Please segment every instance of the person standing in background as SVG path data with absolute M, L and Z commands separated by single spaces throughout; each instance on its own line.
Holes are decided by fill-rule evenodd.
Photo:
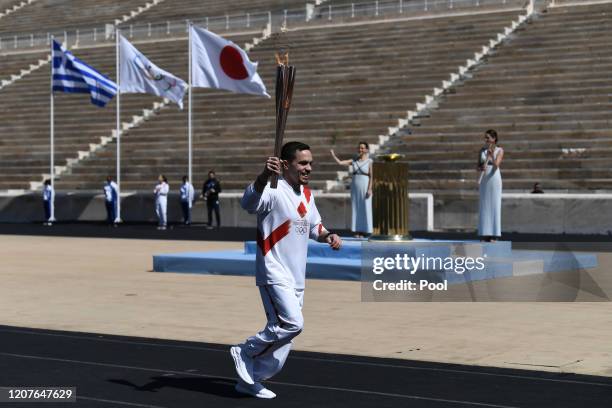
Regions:
M 532 189 L 531 194 L 543 194 L 544 192 L 541 187 L 540 183 L 539 182 L 535 182 L 533 186 L 533 191 Z
M 105 203 L 107 214 L 107 223 L 110 225 L 117 225 L 117 205 L 119 197 L 118 196 L 118 188 L 117 184 L 113 181 L 112 176 L 107 176 L 106 182 L 103 188 L 104 192 L 105 199 Z
M 369 146 L 367 142 L 361 141 L 358 146 L 358 155 L 351 160 L 340 160 L 336 155 L 334 150 L 330 150 L 333 158 L 339 165 L 350 166 L 349 172 L 352 177 L 351 186 L 352 220 L 351 229 L 355 237 L 362 238 L 373 233 L 372 207 L 372 190 L 373 170 L 372 161 L 369 157 Z
M 220 217 L 220 213 L 219 194 L 221 191 L 221 186 L 219 181 L 217 180 L 216 175 L 214 170 L 210 170 L 208 174 L 208 180 L 204 183 L 203 188 L 202 195 L 207 204 L 208 216 L 208 227 L 212 229 L 212 214 L 214 209 L 217 222 L 217 228 L 220 228 L 221 224 Z
M 44 180 L 43 193 L 43 202 L 45 214 L 45 220 L 44 225 L 51 226 L 54 221 L 56 221 L 54 215 L 54 206 L 55 192 L 50 179 Z
M 498 136 L 496 130 L 490 129 L 485 132 L 485 146 L 480 150 L 478 171 L 480 171 L 479 184 L 479 216 L 478 233 L 482 240 L 489 242 L 494 242 L 501 237 L 501 216 L 502 182 L 500 168 L 504 155 L 504 151 L 498 144 Z
M 156 200 L 156 212 L 158 219 L 158 225 L 157 229 L 162 230 L 166 230 L 167 226 L 167 198 L 169 191 L 169 186 L 165 175 L 160 175 L 158 178 L 158 183 L 155 188 L 154 192 Z
M 193 186 L 189 181 L 187 175 L 182 178 L 183 183 L 180 188 L 180 198 L 184 221 L 184 225 L 190 225 L 192 220 L 191 215 L 192 207 L 194 199 L 194 190 Z

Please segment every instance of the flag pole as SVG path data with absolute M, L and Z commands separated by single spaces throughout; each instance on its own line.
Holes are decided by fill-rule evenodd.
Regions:
M 192 24 L 191 21 L 187 20 L 188 38 L 188 60 L 189 58 L 188 67 L 188 128 L 188 178 L 189 182 L 193 184 L 192 173 L 192 107 L 193 103 L 192 96 L 192 39 L 191 28 Z
M 50 68 L 51 72 L 50 79 L 50 178 L 51 186 L 54 190 L 54 104 L 53 81 L 53 69 L 54 63 L 53 59 L 54 49 L 54 36 L 51 36 L 50 46 L 51 50 L 51 61 Z M 50 220 L 45 221 L 49 221 L 54 219 L 54 204 L 51 200 L 50 207 L 51 210 L 50 215 Z M 54 196 L 49 199 L 53 200 Z
M 116 78 L 117 82 L 116 105 L 116 133 L 117 137 L 116 150 L 116 179 L 118 192 L 117 193 L 117 210 L 115 222 L 121 222 L 121 148 L 121 139 L 120 116 L 120 58 L 120 30 L 117 26 L 115 33 L 116 37 Z

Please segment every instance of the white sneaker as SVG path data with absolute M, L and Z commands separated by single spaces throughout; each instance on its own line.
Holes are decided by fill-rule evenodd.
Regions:
M 239 345 L 230 347 L 230 352 L 232 357 L 234 361 L 236 371 L 238 375 L 246 384 L 251 385 L 255 384 L 252 376 L 253 370 L 253 361 L 251 357 L 247 356 L 243 349 Z
M 253 396 L 257 398 L 266 399 L 272 399 L 276 397 L 276 394 L 270 390 L 266 388 L 260 383 L 256 382 L 252 385 L 247 384 L 241 381 L 238 381 L 235 387 L 235 390 L 240 393 L 249 395 Z

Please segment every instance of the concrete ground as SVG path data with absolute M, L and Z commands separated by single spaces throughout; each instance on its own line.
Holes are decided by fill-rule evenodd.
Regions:
M 264 316 L 253 278 L 162 273 L 152 273 L 152 254 L 165 252 L 198 251 L 241 248 L 243 243 L 17 236 L 0 236 L 0 245 L 3 254 L 0 266 L 0 325 L 231 344 L 239 341 L 263 327 Z M 476 365 L 505 367 L 612 376 L 612 306 L 610 302 L 566 303 L 362 303 L 360 282 L 308 280 L 305 301 L 305 330 L 297 339 L 295 348 L 300 350 Z M 600 274 L 612 270 L 612 255 L 600 254 Z

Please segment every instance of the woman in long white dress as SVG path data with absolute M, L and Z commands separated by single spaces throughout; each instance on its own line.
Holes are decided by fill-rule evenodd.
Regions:
M 359 143 L 358 156 L 350 160 L 340 160 L 335 154 L 334 150 L 330 150 L 333 157 L 339 165 L 350 166 L 350 173 L 352 177 L 351 188 L 352 218 L 352 224 L 351 229 L 356 237 L 364 237 L 373 233 L 372 213 L 372 188 L 373 170 L 372 161 L 369 157 L 369 144 L 363 141 Z
M 502 181 L 500 169 L 504 154 L 503 148 L 497 146 L 498 140 L 498 136 L 496 130 L 490 129 L 485 132 L 485 145 L 481 150 L 479 156 L 479 163 L 478 170 L 480 171 L 479 182 L 479 216 L 478 233 L 482 240 L 489 242 L 494 242 L 501 237 L 501 213 Z

